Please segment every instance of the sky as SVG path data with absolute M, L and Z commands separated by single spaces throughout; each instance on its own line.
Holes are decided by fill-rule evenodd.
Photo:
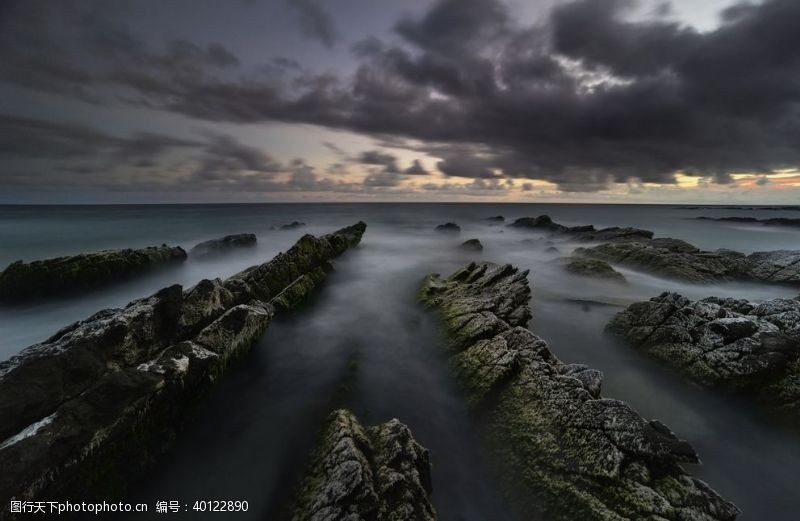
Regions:
M 133 203 L 351 201 L 467 201 L 641 203 L 797 204 L 800 197 L 800 3 L 796 0 L 437 0 L 70 0 L 0 0 L 0 203 Z

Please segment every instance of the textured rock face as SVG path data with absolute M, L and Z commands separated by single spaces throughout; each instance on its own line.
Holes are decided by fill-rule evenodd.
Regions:
M 556 223 L 548 215 L 542 215 L 535 218 L 527 217 L 518 219 L 509 226 L 530 229 L 557 234 L 568 235 L 574 240 L 590 242 L 599 241 L 613 241 L 646 240 L 652 238 L 654 232 L 635 228 L 626 228 L 614 227 L 597 230 L 591 225 L 569 227 Z
M 435 231 L 442 233 L 449 233 L 456 234 L 460 233 L 461 229 L 456 223 L 448 222 L 435 227 Z
M 739 279 L 779 283 L 800 284 L 800 251 L 781 250 L 769 252 L 759 252 L 746 256 L 738 252 L 727 250 L 718 250 L 714 252 L 702 251 L 689 243 L 676 239 L 655 239 L 645 242 L 633 241 L 602 244 L 591 248 L 578 248 L 575 253 L 582 256 L 631 266 L 651 273 L 693 282 L 703 283 Z
M 248 351 L 269 325 L 275 308 L 291 308 L 312 290 L 330 268 L 329 261 L 360 241 L 367 225 L 361 223 L 322 237 L 303 236 L 292 248 L 264 264 L 249 269 L 226 280 L 205 280 L 187 291 L 175 284 L 150 297 L 134 301 L 124 308 L 105 310 L 67 327 L 42 343 L 30 347 L 0 365 L 0 441 L 0 501 L 41 497 L 110 497 L 141 469 L 146 467 L 169 445 L 187 411 L 233 359 Z M 282 296 L 301 279 L 303 287 L 289 299 Z
M 237 248 L 254 246 L 258 240 L 253 233 L 241 233 L 243 234 L 228 235 L 223 237 L 202 242 L 193 247 L 190 251 L 190 255 L 201 257 L 215 255 L 233 249 Z
M 292 519 L 296 521 L 355 521 L 359 520 L 392 521 L 432 521 L 437 518 L 429 499 L 431 491 L 430 464 L 427 450 L 415 441 L 408 427 L 395 420 L 373 427 L 364 428 L 352 413 L 346 410 L 336 410 L 328 418 L 319 446 L 313 455 L 308 474 L 302 482 Z
M 477 239 L 470 239 L 460 244 L 460 248 L 467 251 L 481 251 L 484 249 L 482 243 Z
M 681 468 L 680 463 L 699 461 L 689 443 L 679 439 L 658 421 L 644 419 L 623 402 L 600 397 L 601 373 L 584 366 L 560 362 L 550 351 L 546 343 L 528 330 L 530 289 L 525 274 L 509 265 L 471 264 L 444 279 L 434 274 L 425 280 L 419 297 L 426 304 L 439 310 L 450 335 L 451 362 L 458 380 L 485 425 L 491 443 L 506 471 L 508 482 L 516 490 L 529 514 L 556 520 L 590 519 L 609 520 L 635 519 L 728 520 L 735 518 L 739 510 Z
M 75 293 L 94 289 L 130 277 L 161 265 L 185 260 L 187 254 L 182 248 L 163 245 L 138 249 L 108 250 L 94 253 L 54 258 L 26 263 L 19 261 L 10 264 L 0 275 L 0 302 L 16 302 L 69 293 Z
M 559 259 L 567 272 L 577 275 L 605 279 L 620 282 L 625 282 L 626 280 L 623 275 L 612 268 L 607 262 L 597 259 L 578 257 L 570 257 L 563 259 Z
M 744 300 L 709 298 L 695 302 L 674 293 L 665 293 L 648 301 L 635 303 L 613 318 L 606 328 L 611 332 L 621 335 L 635 347 L 676 368 L 693 380 L 705 386 L 716 387 L 743 393 L 786 415 L 792 421 L 800 425 L 800 322 L 800 299 L 776 299 L 756 305 Z

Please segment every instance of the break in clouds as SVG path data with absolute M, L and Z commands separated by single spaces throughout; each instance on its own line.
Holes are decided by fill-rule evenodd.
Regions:
M 359 19 L 357 2 L 288 1 L 197 4 L 194 39 L 168 38 L 148 32 L 147 19 L 159 6 L 151 2 L 61 1 L 5 1 L 0 8 L 0 79 L 4 100 L 0 112 L 0 181 L 19 191 L 72 188 L 136 191 L 409 193 L 413 191 L 463 194 L 498 193 L 544 180 L 563 192 L 597 192 L 618 183 L 630 186 L 675 184 L 677 172 L 700 179 L 699 186 L 734 184 L 733 173 L 752 173 L 762 187 L 775 171 L 797 169 L 800 159 L 800 2 L 789 0 L 735 3 L 720 12 L 717 26 L 703 32 L 675 16 L 669 4 L 626 0 L 582 0 L 559 3 L 528 21 L 506 3 L 494 0 L 447 0 L 421 6 L 352 40 Z M 250 47 L 203 39 L 201 27 L 212 25 L 221 8 L 233 19 L 282 13 L 305 43 L 296 54 L 271 52 L 276 36 L 253 34 Z M 244 144 L 239 130 L 301 124 L 314 146 L 334 158 L 322 166 L 303 154 L 283 158 L 280 146 Z M 189 124 L 132 130 L 124 118 L 139 110 Z M 335 141 L 322 143 L 317 128 L 370 139 L 375 145 L 358 149 Z

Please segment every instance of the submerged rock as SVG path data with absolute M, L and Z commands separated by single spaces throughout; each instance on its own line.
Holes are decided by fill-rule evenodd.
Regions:
M 0 441 L 0 459 L 4 468 L 0 476 L 0 500 L 44 498 L 87 500 L 91 498 L 115 499 L 121 488 L 170 446 L 186 414 L 232 360 L 247 352 L 268 326 L 276 308 L 295 306 L 320 280 L 319 275 L 331 270 L 328 262 L 359 242 L 367 225 L 360 223 L 321 237 L 303 236 L 293 247 L 268 262 L 248 269 L 226 280 L 205 280 L 184 292 L 179 284 L 164 288 L 153 296 L 133 301 L 124 308 L 104 310 L 65 328 L 40 344 L 29 347 L 11 359 L 0 363 Z M 290 299 L 283 297 L 285 290 L 306 276 L 312 280 Z
M 510 226 L 570 236 L 570 239 L 585 242 L 616 241 L 622 241 L 648 239 L 652 238 L 653 232 L 641 229 L 628 227 L 624 228 L 616 227 L 597 229 L 592 225 L 585 225 L 570 227 L 556 223 L 547 215 L 542 215 L 535 218 L 527 217 L 517 219 Z
M 800 227 L 800 218 L 776 218 L 758 219 L 754 217 L 725 217 L 717 218 L 703 216 L 695 218 L 699 220 L 706 220 L 724 222 L 729 222 L 753 224 L 761 224 L 765 226 L 779 226 Z
M 625 282 L 626 278 L 605 261 L 582 257 L 568 257 L 559 260 L 567 272 L 577 275 L 605 279 L 621 282 Z
M 254 246 L 257 241 L 255 234 L 249 233 L 229 235 L 216 239 L 209 240 L 199 243 L 190 250 L 190 254 L 196 256 L 209 256 L 232 249 L 242 247 L 247 247 Z
M 733 520 L 739 509 L 715 493 L 708 485 L 684 472 L 681 462 L 697 463 L 698 457 L 693 448 L 657 420 L 645 420 L 624 402 L 600 397 L 600 373 L 585 366 L 563 363 L 552 354 L 546 343 L 525 327 L 531 316 L 528 306 L 530 294 L 526 273 L 511 266 L 472 263 L 445 279 L 433 274 L 426 279 L 419 295 L 423 303 L 439 310 L 450 335 L 451 364 L 457 378 L 483 422 L 489 441 L 499 460 L 510 488 L 530 516 L 558 520 L 591 519 L 658 519 Z
M 302 482 L 292 517 L 292 521 L 345 521 L 366 520 L 385 521 L 432 521 L 437 518 L 429 499 L 431 492 L 430 465 L 428 451 L 416 442 L 407 426 L 395 419 L 374 427 L 363 427 L 349 410 L 336 410 L 329 416 L 318 447 L 313 455 L 308 473 Z
M 448 233 L 452 233 L 456 234 L 461 232 L 461 227 L 455 223 L 449 222 L 448 223 L 442 224 L 435 227 L 435 231 L 439 232 Z
M 490 222 L 496 223 L 500 223 L 505 222 L 505 220 L 504 216 L 500 215 L 496 216 L 488 217 L 486 220 Z
M 675 293 L 665 293 L 650 300 L 633 304 L 615 316 L 606 327 L 608 331 L 621 335 L 636 348 L 674 367 L 691 379 L 705 386 L 720 388 L 745 394 L 784 414 L 800 426 L 800 297 L 793 299 L 776 299 L 755 305 L 745 300 L 726 299 L 711 297 L 695 302 Z
M 461 244 L 460 247 L 461 249 L 469 251 L 481 251 L 484 249 L 482 243 L 477 239 L 469 239 Z
M 98 288 L 173 262 L 180 262 L 186 259 L 187 253 L 180 247 L 163 245 L 137 249 L 105 250 L 99 252 L 34 261 L 27 263 L 19 261 L 13 263 L 0 273 L 0 301 L 12 303 L 51 296 L 82 292 Z

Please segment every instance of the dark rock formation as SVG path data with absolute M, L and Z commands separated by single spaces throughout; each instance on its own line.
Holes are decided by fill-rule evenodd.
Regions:
M 767 226 L 779 226 L 800 227 L 800 218 L 777 218 L 759 219 L 752 217 L 727 217 L 717 218 L 703 216 L 695 218 L 699 220 L 706 220 L 724 222 L 746 223 L 755 224 L 761 224 Z
M 646 240 L 652 238 L 654 232 L 635 228 L 627 228 L 614 227 L 597 229 L 592 225 L 586 225 L 570 227 L 556 223 L 548 215 L 542 215 L 535 218 L 526 217 L 515 220 L 510 226 L 520 228 L 530 229 L 549 233 L 567 235 L 573 240 L 588 242 L 620 241 L 637 240 Z
M 623 402 L 599 397 L 601 373 L 580 365 L 564 364 L 553 355 L 545 342 L 525 328 L 531 315 L 527 304 L 531 294 L 526 275 L 509 265 L 471 264 L 444 279 L 434 274 L 425 280 L 420 295 L 421 301 L 439 310 L 450 335 L 451 364 L 458 380 L 485 425 L 485 430 L 503 468 L 511 489 L 515 489 L 530 517 L 557 520 L 592 519 L 655 519 L 732 520 L 739 510 L 682 469 L 681 463 L 699 461 L 692 447 L 656 420 L 645 420 Z
M 294 221 L 293 222 L 286 224 L 281 225 L 279 228 L 281 230 L 291 230 L 307 226 L 304 222 Z
M 484 249 L 482 243 L 477 239 L 469 239 L 461 244 L 459 248 L 469 251 L 481 251 Z
M 613 268 L 607 262 L 600 260 L 583 257 L 570 257 L 561 259 L 559 261 L 567 272 L 577 275 L 605 279 L 620 282 L 625 282 L 626 280 L 624 276 Z
M 486 220 L 493 223 L 500 223 L 505 222 L 505 218 L 501 215 L 496 216 L 488 217 Z
M 236 248 L 254 246 L 258 240 L 253 233 L 243 233 L 241 234 L 228 235 L 217 239 L 209 240 L 199 243 L 190 250 L 190 255 L 202 257 L 212 255 Z
M 621 335 L 636 348 L 674 367 L 693 380 L 703 385 L 743 393 L 786 415 L 800 426 L 800 297 L 793 299 L 776 299 L 756 305 L 744 300 L 724 299 L 713 297 L 694 302 L 675 293 L 664 293 L 648 301 L 635 303 L 615 316 L 607 326 L 608 331 Z
M 9 499 L 52 498 L 86 500 L 93 498 L 114 498 L 121 488 L 169 447 L 186 414 L 231 361 L 249 349 L 269 325 L 275 308 L 290 307 L 310 292 L 331 268 L 328 262 L 359 242 L 367 225 L 361 223 L 318 238 L 306 234 L 293 247 L 264 264 L 253 267 L 226 280 L 205 280 L 185 291 L 178 285 L 167 287 L 152 296 L 131 302 L 125 308 L 103 310 L 87 319 L 68 326 L 40 344 L 29 347 L 10 360 L 0 363 L 0 441 L 0 463 L 0 502 L 7 504 Z M 300 288 L 289 299 L 284 296 L 293 288 Z
M 137 249 L 107 250 L 94 253 L 75 255 L 35 261 L 28 263 L 18 261 L 11 264 L 0 274 L 0 302 L 18 302 L 51 296 L 82 292 L 123 280 L 165 264 L 186 260 L 187 254 L 182 248 L 163 245 Z
M 449 233 L 458 234 L 461 230 L 460 226 L 451 222 L 447 222 L 449 223 L 442 224 L 435 227 L 435 231 L 445 233 Z
M 374 427 L 364 428 L 349 410 L 336 410 L 328 419 L 319 446 L 313 455 L 308 474 L 302 482 L 292 519 L 294 521 L 339 521 L 371 520 L 380 521 L 432 521 L 437 518 L 429 499 L 431 489 L 430 464 L 427 450 L 418 444 L 407 427 L 396 419 Z
M 705 283 L 737 279 L 796 284 L 800 283 L 800 251 L 781 250 L 769 252 L 757 252 L 748 256 L 731 250 L 703 251 L 690 244 L 678 239 L 659 238 L 646 241 L 636 241 L 608 243 L 589 248 L 578 248 L 575 253 L 582 256 L 631 266 L 651 273 L 692 282 Z

